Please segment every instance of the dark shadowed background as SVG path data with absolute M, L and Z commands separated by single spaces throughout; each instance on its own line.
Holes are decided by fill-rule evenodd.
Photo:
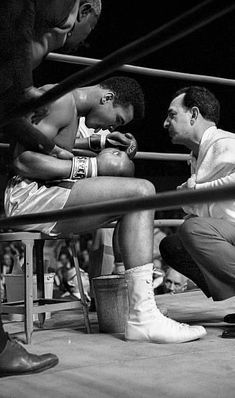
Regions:
M 235 39 L 235 10 L 227 14 L 146 57 L 136 60 L 132 64 L 152 68 L 189 73 L 222 77 L 234 79 L 235 73 L 235 59 L 234 55 Z M 102 14 L 96 28 L 90 35 L 85 46 L 81 47 L 74 55 L 100 59 L 121 47 L 141 37 L 194 7 L 200 5 L 203 1 L 171 2 L 159 2 L 155 0 L 142 1 L 126 0 L 113 1 L 109 0 L 102 0 L 103 5 Z M 162 126 L 172 92 L 186 85 L 199 84 L 191 81 L 168 78 L 150 77 L 129 73 L 129 76 L 135 77 L 143 87 L 146 99 L 146 118 L 137 124 L 128 126 L 125 130 L 133 133 L 137 139 L 140 151 L 189 153 L 186 148 L 172 144 L 167 133 Z M 136 160 L 136 176 L 150 179 L 155 185 L 158 191 L 172 190 L 187 178 L 189 170 L 185 162 L 167 161 L 150 161 Z M 221 118 L 220 127 L 235 132 L 235 114 L 234 110 L 235 96 L 235 87 L 203 83 L 207 88 L 211 89 L 221 102 Z M 63 64 L 46 60 L 34 71 L 35 85 L 58 82 L 85 66 Z M 190 19 L 191 26 L 211 14 L 217 6 L 221 9 L 232 2 L 211 1 L 207 7 Z M 184 31 L 187 26 L 187 21 L 179 24 L 178 30 L 173 30 L 169 33 L 173 38 L 178 31 Z M 111 75 L 126 74 L 123 72 L 117 71 Z M 159 37 L 159 42 L 165 38 L 164 34 Z

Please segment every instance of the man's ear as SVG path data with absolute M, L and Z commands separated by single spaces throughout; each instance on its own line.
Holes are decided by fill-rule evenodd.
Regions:
M 114 93 L 110 92 L 106 93 L 101 99 L 100 101 L 102 105 L 103 104 L 104 104 L 110 101 L 113 101 L 114 97 Z
M 82 4 L 79 8 L 78 13 L 77 19 L 80 23 L 82 19 L 86 17 L 87 17 L 87 15 L 91 12 L 92 8 L 91 4 L 87 3 Z
M 187 283 L 188 282 L 185 282 L 183 286 L 183 291 L 187 290 L 187 286 L 188 288 Z
M 197 120 L 199 113 L 200 112 L 198 107 L 194 106 L 193 108 L 192 106 L 191 113 L 191 119 L 192 123 L 190 124 L 195 124 L 193 123 Z

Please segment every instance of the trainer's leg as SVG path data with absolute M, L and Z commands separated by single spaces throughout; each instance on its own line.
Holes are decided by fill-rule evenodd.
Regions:
M 173 234 L 166 237 L 160 242 L 159 249 L 162 257 L 166 264 L 177 271 L 193 281 L 204 293 L 207 297 L 211 296 L 206 282 L 203 274 L 198 267 L 188 252 L 185 248 L 179 237 L 177 232 Z
M 214 300 L 223 300 L 235 296 L 235 225 L 221 219 L 194 217 L 185 221 L 179 230 L 179 235 L 182 242 L 186 249 L 190 254 L 200 269 L 204 276 L 212 296 Z

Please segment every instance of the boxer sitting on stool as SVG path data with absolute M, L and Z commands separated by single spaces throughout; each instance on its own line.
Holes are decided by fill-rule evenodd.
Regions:
M 5 193 L 5 207 L 7 215 L 33 213 L 72 207 L 106 201 L 115 201 L 125 199 L 131 203 L 131 199 L 138 198 L 146 199 L 155 195 L 155 187 L 147 180 L 126 176 L 133 173 L 132 158 L 136 150 L 136 142 L 134 137 L 113 131 L 119 126 L 123 126 L 135 119 L 142 118 L 144 114 L 144 96 L 141 88 L 135 80 L 125 77 L 113 77 L 96 85 L 77 89 L 58 100 L 51 107 L 51 115 L 40 122 L 38 128 L 68 150 L 72 150 L 75 142 L 79 116 L 85 116 L 87 127 L 98 129 L 108 129 L 112 132 L 103 139 L 95 135 L 80 141 L 80 149 L 90 149 L 99 155 L 94 157 L 78 156 L 69 161 L 29 151 L 25 148 L 17 148 L 14 164 L 17 175 L 10 180 Z M 35 229 L 55 235 L 72 232 L 77 234 L 99 228 L 113 219 L 119 219 L 118 239 L 125 268 L 125 277 L 127 282 L 129 299 L 129 315 L 126 325 L 125 340 L 144 341 L 159 343 L 179 343 L 197 339 L 207 334 L 203 326 L 191 326 L 179 323 L 162 315 L 156 306 L 152 285 L 153 263 L 153 238 L 154 210 L 137 211 L 133 206 L 128 214 L 113 216 L 101 214 L 83 217 L 42 224 L 24 226 L 25 230 Z M 114 173 L 118 164 L 118 173 Z M 124 173 L 124 177 L 120 176 L 120 172 Z

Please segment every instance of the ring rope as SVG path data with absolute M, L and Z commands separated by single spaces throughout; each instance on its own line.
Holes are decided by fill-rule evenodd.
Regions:
M 117 69 L 119 70 L 132 73 L 141 74 L 146 76 L 166 78 L 195 81 L 202 82 L 219 84 L 233 86 L 235 85 L 235 80 L 231 79 L 213 76 L 207 75 L 202 75 L 185 73 L 173 71 L 150 68 L 133 65 L 124 65 Z M 62 54 L 56 53 L 49 53 L 45 60 L 51 61 L 68 63 L 88 66 L 93 65 L 101 61 L 98 59 L 76 56 Z
M 152 196 L 143 198 L 125 199 L 119 199 L 100 202 L 93 204 L 80 205 L 80 206 L 59 210 L 8 217 L 0 219 L 0 228 L 9 227 L 13 227 L 26 224 L 45 223 L 53 221 L 65 220 L 77 217 L 83 217 L 101 215 L 106 215 L 115 216 L 127 213 L 145 210 L 155 209 L 156 210 L 165 210 L 181 208 L 184 205 L 196 203 L 213 202 L 230 199 L 234 200 L 235 194 L 235 184 L 224 187 L 219 187 L 207 189 L 176 191 L 169 191 Z
M 152 160 L 164 160 L 169 161 L 173 160 L 178 161 L 189 161 L 191 158 L 190 154 L 169 153 L 146 152 L 144 152 L 140 151 L 136 153 L 135 158 L 135 159 Z M 9 149 L 10 145 L 11 144 L 5 143 L 0 143 L 0 149 Z M 76 156 L 76 152 L 78 154 L 82 153 L 78 150 L 74 149 L 73 152 Z
M 172 43 L 199 29 L 224 15 L 229 12 L 235 9 L 235 5 L 233 1 L 232 4 L 214 13 L 199 21 L 198 20 L 193 24 L 191 20 L 189 27 L 170 37 L 156 43 L 159 35 L 163 29 L 163 26 L 157 29 L 114 52 L 107 56 L 101 61 L 96 64 L 74 74 L 67 78 L 57 85 L 36 99 L 32 99 L 26 103 L 20 105 L 16 108 L 0 121 L 0 127 L 7 124 L 17 118 L 25 115 L 40 107 L 44 106 L 80 86 L 80 87 L 106 76 L 114 71 L 119 67 L 126 63 L 147 55 Z M 170 23 L 175 24 L 174 20 L 168 23 L 169 27 Z
M 169 227 L 167 226 L 176 227 L 182 225 L 184 221 L 184 219 L 157 219 L 159 220 L 154 220 L 154 228 L 163 227 Z M 112 223 L 108 223 L 101 227 L 106 229 L 109 228 L 113 228 L 115 227 L 117 223 L 115 222 L 110 222 Z
M 144 152 L 138 151 L 140 152 L 137 152 L 134 158 L 134 160 L 136 159 L 155 160 L 164 160 L 169 161 L 173 160 L 178 161 L 188 161 L 191 159 L 191 155 L 189 154 L 168 153 L 164 153 Z

